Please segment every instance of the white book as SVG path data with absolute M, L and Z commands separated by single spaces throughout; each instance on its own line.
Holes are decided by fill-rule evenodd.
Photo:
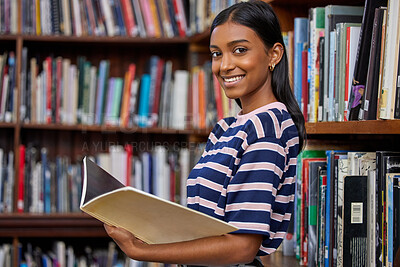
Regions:
M 108 36 L 114 36 L 115 34 L 115 26 L 112 13 L 111 7 L 108 0 L 100 0 L 101 8 L 102 11 L 105 19 L 105 21 L 107 33 Z
M 142 162 L 140 158 L 135 156 L 134 158 L 133 156 L 134 164 L 134 180 L 132 184 L 133 186 L 139 190 L 143 190 L 142 175 Z
M 158 244 L 187 241 L 212 236 L 217 236 L 238 230 L 237 228 L 232 225 L 205 214 L 188 208 L 173 202 L 166 200 L 136 189 L 132 187 L 123 185 L 116 179 L 93 162 L 84 157 L 83 163 L 84 177 L 80 209 L 86 213 L 109 225 L 120 227 L 125 229 L 133 234 L 141 240 L 149 244 Z
M 187 100 L 189 81 L 189 75 L 188 71 L 184 70 L 176 70 L 174 74 L 174 81 L 173 94 L 172 102 L 173 100 L 172 109 L 172 128 L 182 130 L 186 128 L 187 114 Z
M 161 146 L 157 146 L 154 148 L 153 159 L 153 173 L 155 173 L 154 178 L 153 184 L 155 185 L 154 192 L 155 195 L 161 198 L 168 200 L 170 199 L 170 183 L 169 166 L 167 163 L 167 151 L 165 147 Z
M 123 146 L 119 145 L 111 145 L 109 148 L 110 157 L 111 163 L 111 167 L 110 174 L 114 176 L 114 177 L 118 177 L 119 181 L 120 182 L 124 185 L 127 185 L 127 156 L 126 151 L 125 151 Z
M 398 0 L 389 0 L 388 3 L 387 20 L 386 37 L 385 48 L 383 72 L 382 83 L 382 93 L 380 97 L 381 104 L 380 109 L 380 119 L 394 119 L 394 106 L 396 87 L 397 69 L 398 65 L 399 43 L 399 28 L 400 4 Z
M 70 17 L 70 1 L 68 0 L 62 0 L 62 11 L 63 27 L 64 35 L 70 36 L 72 33 Z
M 339 157 L 338 164 L 338 190 L 337 194 L 338 194 L 337 198 L 338 203 L 337 228 L 337 238 L 338 242 L 337 249 L 337 267 L 343 266 L 343 237 L 344 239 L 343 232 L 343 224 L 344 226 L 343 218 L 344 214 L 343 210 L 344 204 L 344 181 L 345 177 L 348 173 L 348 163 L 347 154 Z
M 9 75 L 7 74 L 5 74 L 3 78 L 3 82 L 1 94 L 1 101 L 0 108 L 1 106 L 0 113 L 0 121 L 4 121 L 5 120 L 6 106 L 8 94 L 9 86 Z
M 78 0 L 72 0 L 73 13 L 75 34 L 77 36 L 82 36 L 82 25 L 80 9 L 80 5 Z
M 187 204 L 187 179 L 189 175 L 190 169 L 190 152 L 188 148 L 181 148 L 179 154 L 179 161 L 181 177 L 180 184 L 180 204 L 186 206 Z

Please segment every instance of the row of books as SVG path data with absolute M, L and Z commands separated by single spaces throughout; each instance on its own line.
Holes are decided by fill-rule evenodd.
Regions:
M 23 54 L 21 94 L 21 108 L 20 119 L 25 123 L 41 124 L 45 123 L 66 124 L 105 125 L 128 127 L 156 127 L 178 129 L 194 128 L 199 129 L 209 129 L 220 119 L 227 116 L 234 116 L 238 111 L 238 107 L 233 100 L 228 100 L 223 91 L 211 72 L 211 62 L 194 67 L 191 72 L 184 70 L 173 70 L 172 61 L 163 59 L 155 55 L 150 57 L 146 71 L 138 78 L 135 63 L 131 63 L 125 73 L 124 77 L 110 77 L 110 61 L 105 59 L 96 66 L 83 56 L 78 56 L 76 64 L 71 63 L 71 59 L 67 58 L 47 56 L 41 63 L 35 56 L 28 60 L 28 48 L 23 48 Z
M 243 0 L 216 0 L 206 1 L 184 0 L 115 0 L 111 1 L 103 0 L 86 0 L 82 1 L 76 0 L 32 0 L 19 2 L 10 0 L 0 0 L 1 11 L 0 22 L 0 34 L 19 34 L 18 22 L 22 23 L 20 31 L 24 34 L 47 35 L 101 36 L 164 37 L 170 38 L 179 36 L 183 37 L 206 31 L 214 18 L 221 10 Z M 21 14 L 19 19 L 18 11 L 21 5 Z
M 189 0 L 189 8 L 190 6 L 189 15 L 189 20 L 190 30 L 192 34 L 205 32 L 211 25 L 212 21 L 219 12 L 228 7 L 236 3 L 244 1 L 242 0 Z
M 14 51 L 7 52 L 7 51 L 0 55 L 0 122 L 12 122 L 15 118 L 14 114 L 15 114 L 14 102 L 16 93 L 16 59 Z
M 32 245 L 32 243 L 23 244 L 19 243 L 19 256 L 20 262 L 18 266 L 23 267 L 44 266 L 42 267 L 61 266 L 75 266 L 79 267 L 92 266 L 101 266 L 105 267 L 109 266 L 124 267 L 129 262 L 129 258 L 119 250 L 114 242 L 110 242 L 103 247 L 93 247 L 92 245 L 78 246 L 72 243 L 59 240 L 58 239 L 45 247 Z M 8 265 L 0 265 L 4 267 Z
M 394 259 L 400 256 L 400 239 L 398 234 L 400 230 L 400 219 L 399 215 L 400 203 L 400 152 L 379 151 L 373 152 L 338 151 L 334 150 L 323 151 L 315 150 L 305 150 L 298 156 L 298 164 L 295 203 L 294 230 L 296 254 L 302 265 L 315 266 L 393 266 Z
M 128 185 L 168 200 L 186 205 L 186 179 L 191 168 L 200 155 L 203 145 L 179 148 L 157 145 L 146 151 L 135 151 L 138 145 L 134 144 L 110 145 L 107 152 L 99 153 L 92 158 L 107 171 L 120 180 L 123 184 Z M 66 156 L 57 156 L 52 160 L 46 148 L 37 148 L 31 145 L 25 146 L 21 145 L 19 149 L 20 157 L 19 176 L 17 181 L 18 185 L 17 200 L 17 212 L 46 214 L 53 213 L 69 213 L 80 212 L 80 197 L 82 193 L 82 181 L 81 162 L 72 163 L 70 158 Z M 0 188 L 7 188 L 6 194 L 0 194 L 0 199 L 7 199 L 4 203 L 3 212 L 12 212 L 13 186 L 7 179 L 3 179 L 3 183 L 0 183 Z
M 389 119 L 400 118 L 400 103 L 398 78 L 400 74 L 398 66 L 399 62 L 399 8 L 398 1 L 386 0 L 365 0 L 365 6 L 348 6 L 330 5 L 323 7 L 310 8 L 308 18 L 295 17 L 294 24 L 293 51 L 292 57 L 294 66 L 293 79 L 293 85 L 296 98 L 307 121 L 313 122 L 322 121 L 335 121 Z
M 98 66 L 94 65 L 83 56 L 77 58 L 77 64 L 70 63 L 72 59 L 48 56 L 41 63 L 35 58 L 30 59 L 29 69 L 23 68 L 22 72 L 27 74 L 21 89 L 22 97 L 21 120 L 26 123 L 49 123 L 99 125 L 110 125 L 126 127 L 153 127 L 158 125 L 168 128 L 184 129 L 186 120 L 186 105 L 173 103 L 185 103 L 188 90 L 189 75 L 188 71 L 182 70 L 172 71 L 172 62 L 161 59 L 157 56 L 152 56 L 149 61 L 149 67 L 141 77 L 136 77 L 136 65 L 131 63 L 124 77 L 110 77 L 109 70 L 111 68 L 109 60 L 101 60 Z M 27 49 L 23 48 L 23 58 L 27 59 Z
M 0 3 L 4 5 L 4 16 L 1 16 L 0 27 L 2 33 L 18 33 L 17 25 L 20 20 L 21 26 L 21 33 L 25 34 L 42 35 L 91 36 L 113 36 L 146 37 L 184 37 L 190 34 L 190 29 L 188 25 L 188 1 L 180 0 L 115 0 L 111 1 L 105 0 L 31 0 L 18 2 L 10 0 L 1 0 Z M 18 9 L 21 8 L 21 14 L 18 18 Z

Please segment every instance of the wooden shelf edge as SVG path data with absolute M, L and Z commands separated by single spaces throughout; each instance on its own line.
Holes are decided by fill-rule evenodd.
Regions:
M 324 122 L 310 123 L 306 123 L 306 130 L 308 135 L 336 134 L 400 134 L 400 120 L 372 120 L 370 121 L 359 121 L 337 122 Z
M 66 237 L 73 236 L 77 237 L 82 236 L 101 237 L 106 235 L 104 230 L 103 223 L 83 213 L 69 214 L 33 214 L 26 213 L 22 214 L 0 214 L 0 236 L 5 237 L 11 237 L 15 236 L 24 237 Z
M 128 134 L 137 133 L 148 134 L 146 133 L 165 134 L 190 135 L 190 134 L 197 135 L 208 135 L 209 131 L 202 129 L 175 129 L 155 127 L 142 128 L 138 127 L 109 126 L 103 125 L 78 125 L 56 124 L 21 124 L 21 129 L 35 130 L 33 129 L 42 130 L 53 130 L 57 131 L 59 130 L 80 131 L 83 133 L 89 132 L 120 133 L 124 133 Z M 8 127 L 12 127 L 13 124 L 7 125 Z M 2 126 L 6 128 L 6 125 Z M 2 127 L 1 123 L 0 127 Z

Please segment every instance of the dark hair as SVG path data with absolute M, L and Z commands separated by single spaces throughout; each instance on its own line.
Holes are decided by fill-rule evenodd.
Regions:
M 270 5 L 262 1 L 257 1 L 242 2 L 235 4 L 220 12 L 215 18 L 211 26 L 211 33 L 218 26 L 223 24 L 228 21 L 245 26 L 253 30 L 263 42 L 267 49 L 272 48 L 275 43 L 279 43 L 285 48 L 279 22 L 277 17 Z M 283 55 L 280 61 L 275 67 L 272 73 L 271 83 L 274 96 L 281 102 L 285 104 L 298 130 L 300 150 L 303 148 L 306 138 L 305 121 L 298 104 L 291 89 L 289 81 L 288 61 L 287 58 L 286 49 L 284 49 Z M 236 102 L 241 106 L 240 100 L 236 98 Z

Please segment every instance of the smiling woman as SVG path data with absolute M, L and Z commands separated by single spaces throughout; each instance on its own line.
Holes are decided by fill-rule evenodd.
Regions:
M 105 226 L 108 233 L 129 257 L 139 260 L 169 263 L 222 266 L 244 264 L 251 266 L 262 266 L 257 257 L 273 253 L 281 243 L 288 227 L 293 208 L 296 167 L 296 158 L 303 145 L 305 133 L 303 118 L 289 85 L 287 59 L 278 20 L 271 7 L 263 1 L 249 1 L 234 5 L 220 13 L 215 19 L 211 27 L 210 49 L 212 57 L 212 70 L 229 98 L 236 99 L 243 109 L 237 116 L 220 120 L 210 134 L 207 144 L 201 158 L 189 175 L 187 182 L 188 207 L 199 211 L 236 226 L 240 230 L 221 236 L 210 237 L 184 242 L 156 245 L 145 244 L 123 229 Z

